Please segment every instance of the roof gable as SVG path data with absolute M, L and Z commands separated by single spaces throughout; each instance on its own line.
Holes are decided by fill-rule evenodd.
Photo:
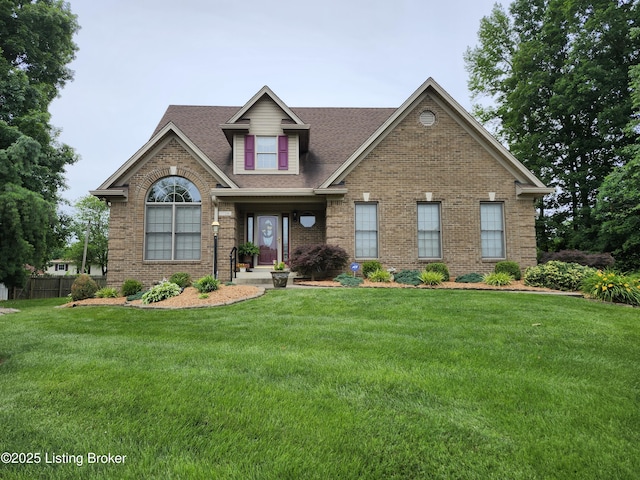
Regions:
M 254 105 L 260 101 L 265 96 L 269 97 L 289 118 L 294 123 L 300 125 L 304 125 L 304 122 L 279 98 L 268 86 L 264 86 L 242 107 L 227 121 L 227 124 L 234 124 L 241 120 Z
M 131 157 L 101 185 L 95 190 L 90 192 L 91 194 L 104 197 L 113 196 L 126 196 L 126 191 L 121 188 L 113 188 L 123 179 L 130 175 L 132 171 L 139 167 L 142 159 L 164 139 L 171 135 L 177 137 L 193 156 L 207 168 L 224 184 L 229 187 L 237 187 L 237 185 L 193 142 L 173 123 L 169 122 L 162 128 L 156 132 L 150 140 Z
M 322 184 L 319 188 L 328 188 L 341 182 L 402 120 L 429 94 L 462 126 L 482 144 L 494 157 L 501 164 L 513 175 L 516 182 L 529 186 L 525 189 L 521 189 L 520 193 L 533 196 L 549 193 L 554 190 L 546 188 L 542 182 L 519 161 L 436 82 L 430 77 L 365 141 L 339 166 Z

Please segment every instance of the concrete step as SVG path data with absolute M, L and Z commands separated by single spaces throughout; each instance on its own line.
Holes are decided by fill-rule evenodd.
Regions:
M 270 268 L 255 268 L 248 272 L 237 272 L 235 278 L 233 278 L 233 283 L 240 285 L 249 285 L 266 286 L 273 285 Z M 296 273 L 290 273 L 289 276 L 288 285 L 293 285 L 293 278 L 296 277 Z

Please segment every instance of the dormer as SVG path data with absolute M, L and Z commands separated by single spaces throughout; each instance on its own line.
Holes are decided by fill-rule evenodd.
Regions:
M 310 126 L 306 124 L 266 86 L 265 86 L 226 123 L 220 126 L 233 150 L 233 174 L 298 174 L 300 154 L 308 151 Z

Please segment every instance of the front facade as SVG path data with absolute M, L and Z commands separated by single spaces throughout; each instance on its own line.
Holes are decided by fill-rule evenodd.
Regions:
M 290 108 L 266 86 L 242 107 L 206 107 L 170 106 L 150 140 L 92 194 L 110 203 L 108 284 L 117 287 L 127 278 L 136 278 L 148 286 L 176 272 L 189 272 L 194 279 L 213 272 L 215 242 L 218 247 L 217 263 L 219 279 L 230 280 L 229 258 L 234 248 L 250 240 L 261 249 L 253 259 L 254 266 L 267 268 L 277 261 L 287 261 L 292 250 L 306 244 L 327 243 L 342 246 L 354 261 L 379 260 L 386 268 L 419 269 L 429 262 L 446 262 L 452 275 L 492 271 L 497 261 L 509 259 L 525 267 L 536 263 L 534 199 L 551 192 L 491 136 L 434 81 L 430 78 L 398 109 L 356 108 Z M 214 221 L 220 225 L 216 243 L 211 226 Z

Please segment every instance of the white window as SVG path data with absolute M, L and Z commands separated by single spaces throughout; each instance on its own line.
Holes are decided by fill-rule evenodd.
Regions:
M 482 258 L 505 258 L 505 246 L 503 203 L 481 203 L 481 232 Z
M 441 243 L 440 203 L 418 203 L 418 258 L 442 258 Z
M 355 206 L 355 254 L 356 258 L 378 258 L 378 242 L 377 209 L 377 203 L 357 203 Z
M 277 137 L 258 136 L 256 139 L 256 153 L 257 163 L 256 165 L 257 169 L 278 169 L 278 144 Z
M 201 249 L 201 199 L 200 194 L 195 185 L 185 178 L 174 176 L 161 179 L 152 186 L 147 194 L 146 207 L 145 242 L 145 260 L 199 260 Z
M 68 264 L 63 264 L 59 263 L 55 265 L 55 271 L 68 271 Z

